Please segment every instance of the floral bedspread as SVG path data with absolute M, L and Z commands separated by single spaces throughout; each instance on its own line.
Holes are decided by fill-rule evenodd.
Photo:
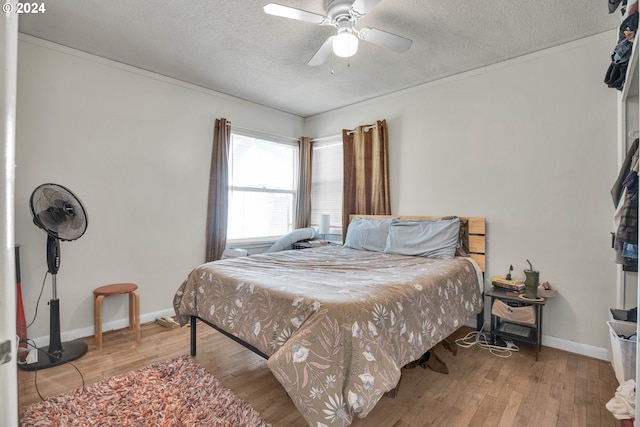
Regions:
M 286 251 L 218 261 L 202 265 L 193 270 L 174 295 L 174 308 L 181 324 L 187 323 L 190 315 L 196 315 L 224 329 L 270 356 L 266 364 L 286 390 L 301 413 L 312 427 L 349 426 L 354 416 L 366 417 L 386 391 L 394 388 L 400 379 L 401 367 L 419 357 L 482 310 L 482 279 L 476 264 L 468 258 L 438 260 L 355 250 L 339 247 L 324 247 L 315 249 Z

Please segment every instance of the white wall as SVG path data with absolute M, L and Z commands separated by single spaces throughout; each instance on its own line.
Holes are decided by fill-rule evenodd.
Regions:
M 602 84 L 616 36 L 608 33 L 566 45 L 313 117 L 306 120 L 306 134 L 316 137 L 337 134 L 336 130 L 374 122 L 385 117 L 389 130 L 392 213 L 397 214 L 417 214 L 486 216 L 488 224 L 488 257 L 486 277 L 506 274 L 510 263 L 521 277 L 528 258 L 539 271 L 541 280 L 548 280 L 559 288 L 559 297 L 549 301 L 544 311 L 544 343 L 606 359 L 609 339 L 606 323 L 609 307 L 614 306 L 616 269 L 610 244 L 611 218 L 614 210 L 609 191 L 616 177 L 616 91 Z
M 392 209 L 397 214 L 456 214 L 488 217 L 488 276 L 504 274 L 510 263 L 520 272 L 529 258 L 542 276 L 560 288 L 560 294 L 545 307 L 544 343 L 606 359 L 608 346 L 607 309 L 615 303 L 615 270 L 609 236 L 613 206 L 608 193 L 616 175 L 616 92 L 602 84 L 615 36 L 612 32 L 303 120 L 294 116 L 22 35 L 19 44 L 16 198 L 16 242 L 21 244 L 23 294 L 28 321 L 32 316 L 46 266 L 45 251 L 46 234 L 32 224 L 27 201 L 34 187 L 46 181 L 66 185 L 81 197 L 89 212 L 88 233 L 76 242 L 62 243 L 62 263 L 58 279 L 63 338 L 73 330 L 77 336 L 92 334 L 92 289 L 107 282 L 132 281 L 141 286 L 141 310 L 148 320 L 170 308 L 174 291 L 194 265 L 203 261 L 206 190 L 214 118 L 223 116 L 240 126 L 291 137 L 336 135 L 340 130 L 386 118 L 389 125 Z M 104 321 L 118 327 L 126 317 L 126 301 L 113 297 L 105 301 Z M 48 280 L 35 325 L 29 331 L 30 338 L 48 335 Z
M 298 117 L 93 56 L 20 34 L 18 53 L 18 99 L 16 195 L 16 242 L 21 244 L 22 280 L 24 302 L 27 322 L 33 317 L 37 298 L 46 269 L 46 233 L 33 225 L 29 208 L 29 198 L 36 185 L 52 181 L 68 187 L 82 199 L 88 212 L 89 224 L 86 234 L 77 241 L 62 243 L 58 290 L 61 307 L 62 340 L 93 334 L 93 288 L 104 284 L 129 281 L 140 285 L 142 319 L 153 320 L 153 315 L 170 314 L 174 292 L 192 268 L 204 261 L 204 237 L 209 167 L 214 122 L 216 117 L 225 117 L 235 125 L 284 136 L 298 137 L 303 135 L 303 121 Z M 126 298 L 122 296 L 104 300 L 104 324 L 123 327 L 126 317 Z M 49 310 L 46 304 L 51 296 L 51 282 L 49 278 L 39 308 L 37 322 L 28 330 L 30 338 L 47 336 L 49 332 Z

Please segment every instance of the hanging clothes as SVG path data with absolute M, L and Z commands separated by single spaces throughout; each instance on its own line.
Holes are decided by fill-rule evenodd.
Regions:
M 611 13 L 615 12 L 619 5 L 621 0 L 609 0 L 609 13 Z M 624 13 L 624 8 L 627 4 L 627 0 L 624 0 L 622 3 L 623 12 L 621 13 Z
M 624 0 L 622 10 L 623 19 L 619 29 L 619 34 L 618 41 L 611 56 L 611 62 L 605 74 L 604 82 L 608 87 L 622 90 L 625 82 L 628 63 L 632 50 L 636 32 L 638 27 L 638 0 Z M 609 0 L 609 14 L 616 10 L 620 1 Z
M 638 176 L 639 166 L 639 157 L 637 139 L 629 151 L 619 175 L 618 179 L 612 190 L 612 194 L 615 203 L 617 194 L 621 193 L 614 216 L 614 224 L 615 234 L 614 239 L 615 261 L 623 266 L 623 271 L 638 271 L 638 202 L 639 196 L 638 192 L 639 184 Z M 625 176 L 621 181 L 621 176 Z M 630 163 L 631 167 L 627 167 Z
M 618 7 L 621 2 L 621 0 L 608 0 L 608 5 L 609 13 L 613 13 Z M 623 15 L 624 13 L 624 9 L 626 6 L 627 1 L 625 0 L 623 2 L 622 0 L 623 8 Z
M 632 163 L 633 157 L 638 150 L 640 140 L 636 138 L 629 149 L 619 173 L 618 177 L 614 185 L 611 190 L 614 207 L 616 207 L 619 205 L 622 194 L 623 187 L 622 184 L 630 170 L 632 169 Z

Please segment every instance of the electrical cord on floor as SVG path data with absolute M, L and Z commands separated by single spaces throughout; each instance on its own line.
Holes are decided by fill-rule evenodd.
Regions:
M 484 331 L 471 331 L 465 336 L 456 340 L 455 341 L 457 345 L 464 348 L 468 348 L 477 345 L 479 348 L 487 350 L 495 356 L 503 358 L 508 358 L 515 352 L 520 351 L 516 344 L 511 343 L 509 347 L 504 347 L 490 344 L 490 340 Z
M 59 357 L 42 349 L 37 347 L 34 341 L 30 339 L 27 339 L 28 344 L 33 348 L 51 358 L 52 357 L 61 360 Z M 80 376 L 82 383 L 82 388 L 84 391 L 85 385 L 85 381 L 84 377 L 82 373 L 76 365 L 70 361 L 65 361 L 65 362 L 57 366 L 61 366 L 65 364 L 69 364 L 77 371 Z M 45 399 L 41 394 L 38 388 L 37 379 L 38 370 L 37 367 L 34 371 L 34 384 L 36 392 L 41 400 L 44 401 Z
M 30 323 L 26 327 L 27 329 L 32 326 L 37 318 L 38 312 L 38 307 L 42 296 L 46 281 L 49 272 L 47 269 L 44 276 L 40 292 L 36 302 L 34 316 Z M 31 339 L 21 340 L 18 337 L 18 341 L 21 343 L 26 341 L 27 345 L 48 357 L 57 359 L 62 360 L 57 356 L 42 349 L 36 346 L 36 342 Z M 82 373 L 76 365 L 70 361 L 65 361 L 57 366 L 61 366 L 65 364 L 69 364 L 77 371 L 81 378 L 82 382 L 82 389 L 84 390 L 85 386 L 85 382 L 84 377 Z M 34 371 L 34 384 L 36 392 L 41 400 L 43 401 L 45 400 L 38 389 L 37 378 L 38 369 L 36 368 Z
M 27 329 L 32 326 L 35 321 L 37 317 L 38 312 L 38 308 L 43 291 L 45 286 L 46 280 L 48 273 L 48 269 L 45 273 L 40 292 L 36 303 L 34 316 L 31 322 L 27 325 Z

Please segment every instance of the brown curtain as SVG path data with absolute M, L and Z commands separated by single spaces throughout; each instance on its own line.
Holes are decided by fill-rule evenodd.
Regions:
M 214 132 L 210 172 L 206 234 L 206 262 L 215 261 L 221 258 L 226 245 L 228 216 L 228 164 L 231 130 L 226 118 L 216 119 Z
M 382 120 L 371 126 L 359 126 L 353 131 L 343 130 L 344 169 L 343 190 L 343 241 L 346 236 L 347 227 L 349 222 L 349 215 L 354 214 L 385 215 L 391 215 L 388 169 L 388 145 L 386 120 Z
M 312 161 L 312 150 L 310 138 L 306 137 L 302 137 L 299 142 L 299 175 L 295 217 L 295 229 L 309 227 L 311 224 L 311 183 Z

